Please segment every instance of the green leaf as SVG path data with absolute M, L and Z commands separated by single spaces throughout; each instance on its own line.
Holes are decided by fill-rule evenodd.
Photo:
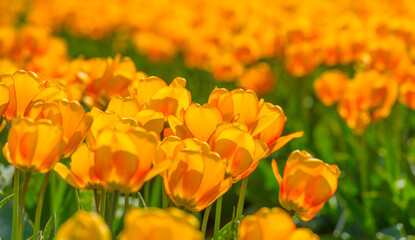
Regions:
M 94 197 L 93 192 L 89 190 L 87 191 L 82 190 L 78 190 L 80 201 L 82 209 L 82 210 L 89 211 L 89 212 L 94 210 Z
M 0 201 L 0 208 L 3 207 L 4 203 L 5 205 L 9 199 L 13 197 L 13 194 L 10 194 L 10 195 L 6 197 Z
M 235 237 L 232 231 L 232 227 L 233 223 L 232 221 L 228 223 L 221 229 L 220 228 L 219 235 L 219 239 L 222 240 L 232 240 L 236 239 L 236 235 Z
M 56 214 L 54 211 L 51 217 L 48 221 L 43 232 L 43 239 L 46 240 L 52 240 L 54 237 L 56 233 Z

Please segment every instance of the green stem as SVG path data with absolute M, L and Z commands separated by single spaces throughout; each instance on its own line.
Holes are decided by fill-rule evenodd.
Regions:
M 220 224 L 221 216 L 222 200 L 222 196 L 218 198 L 216 202 L 216 211 L 215 215 L 214 232 L 214 240 L 218 240 L 219 238 L 219 234 Z
M 161 188 L 162 196 L 162 208 L 164 208 L 164 209 L 168 207 L 168 202 L 169 200 L 165 189 L 163 185 Z
M 212 204 L 208 206 L 205 210 L 203 218 L 201 230 L 203 237 L 204 239 L 205 237 L 206 231 L 209 215 L 211 210 Z
M 148 181 L 144 184 L 144 191 L 143 196 L 144 194 L 144 199 L 145 203 L 150 205 L 151 207 L 150 200 L 150 193 L 151 181 L 152 180 Z
M 16 239 L 20 240 L 22 237 L 24 227 L 24 223 L 23 219 L 24 211 L 26 196 L 29 180 L 30 180 L 31 172 L 26 172 L 24 178 L 24 182 L 20 198 L 18 220 L 18 226 L 17 237 Z
M 245 177 L 242 181 L 241 190 L 240 188 L 240 193 L 238 201 L 236 216 L 236 221 L 239 221 L 241 219 L 243 210 L 245 197 L 248 180 L 248 177 Z
M 118 201 L 119 191 L 115 191 L 114 194 L 112 204 L 112 208 L 109 216 L 108 223 L 109 226 L 111 231 L 113 234 L 114 235 L 113 227 L 113 223 L 115 214 Z
M 15 169 L 14 180 L 14 184 L 13 207 L 13 214 L 12 233 L 12 238 L 10 239 L 16 239 L 17 235 L 18 218 L 19 196 L 19 187 L 20 171 L 16 168 Z
M 105 219 L 106 203 L 106 192 L 103 188 L 101 191 L 100 204 L 100 211 L 99 211 L 102 217 Z
M 124 197 L 124 216 L 129 207 L 129 195 L 127 192 Z
M 93 191 L 94 195 L 94 199 L 96 208 L 96 211 L 99 215 L 99 201 L 98 192 L 96 188 L 94 188 Z
M 161 197 L 161 191 L 162 185 L 161 176 L 158 176 L 154 178 L 153 183 L 151 187 L 151 196 L 149 205 L 152 207 L 161 207 L 159 206 L 163 203 L 160 203 Z
M 49 172 L 45 174 L 41 188 L 40 195 L 39 193 L 39 198 L 37 203 L 35 219 L 33 235 L 33 239 L 37 239 L 37 236 L 40 229 L 40 223 L 43 205 L 45 194 L 48 183 L 49 177 L 51 172 Z

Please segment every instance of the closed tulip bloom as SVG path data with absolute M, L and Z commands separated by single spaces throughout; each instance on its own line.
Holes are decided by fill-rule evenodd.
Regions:
M 252 215 L 247 216 L 242 219 L 239 232 L 238 240 L 308 240 L 319 240 L 320 238 L 315 234 L 311 230 L 303 228 L 296 229 L 296 225 L 290 215 L 281 208 L 275 208 L 269 209 L 264 207 L 260 209 Z
M 182 121 L 173 116 L 169 116 L 168 121 L 170 127 L 175 135 L 183 139 L 190 138 L 196 138 L 202 141 L 207 142 L 210 138 L 214 132 L 218 124 L 223 121 L 223 117 L 221 112 L 215 107 L 209 104 L 205 104 L 202 106 L 196 103 L 192 103 L 184 112 Z
M 37 173 L 44 173 L 50 171 L 59 160 L 65 148 L 66 144 L 61 126 L 53 125 L 50 121 L 44 120 L 36 122 L 28 118 L 16 118 L 11 121 L 11 126 L 6 144 L 3 149 L 3 154 L 9 162 L 17 168 L 23 171 L 27 171 Z
M 122 119 L 117 113 L 113 112 L 101 111 L 100 109 L 93 107 L 91 110 L 91 114 L 94 120 L 89 131 L 86 136 L 86 141 L 89 147 L 91 148 L 95 145 L 98 134 L 101 130 L 105 128 L 123 130 L 127 130 L 130 128 L 139 126 L 135 119 L 130 118 L 126 118 Z
M 70 168 L 69 168 L 64 164 L 59 162 L 55 165 L 54 170 L 70 185 L 76 188 L 85 190 L 86 189 L 102 189 L 103 185 L 100 179 L 97 178 L 92 170 L 95 164 L 95 153 L 89 149 L 86 143 L 82 143 L 79 147 L 73 154 L 71 157 Z
M 175 208 L 171 208 L 166 210 L 154 208 L 142 209 L 140 208 L 130 209 L 125 218 L 124 229 L 121 234 L 120 240 L 174 240 L 178 239 L 185 240 L 199 240 L 203 239 L 200 231 L 198 230 L 199 226 L 198 220 L 193 216 L 181 210 Z
M 6 110 L 8 105 L 9 105 L 9 90 L 5 84 L 0 83 L 0 118 L 2 117 Z
M 96 143 L 93 149 L 95 155 L 95 159 L 91 171 L 98 181 L 102 182 L 105 189 L 112 191 L 118 190 L 123 193 L 129 193 L 138 191 L 144 183 L 163 171 L 166 170 L 170 163 L 168 161 L 158 164 L 152 167 L 155 160 L 157 147 L 159 142 L 156 135 L 141 128 L 132 128 L 125 131 L 107 128 L 100 131 L 96 139 Z
M 49 87 L 49 84 L 46 82 L 42 82 L 34 73 L 30 72 L 21 71 L 17 71 L 12 75 L 1 75 L 0 82 L 6 85 L 9 89 L 10 99 L 9 104 L 5 113 L 6 118 L 10 120 L 13 118 L 25 115 L 29 104 L 38 100 L 44 100 L 44 101 L 56 99 L 61 99 L 66 98 L 66 93 L 58 87 Z
M 69 157 L 78 147 L 84 139 L 93 122 L 93 118 L 91 113 L 86 113 L 82 106 L 76 101 L 70 101 L 61 99 L 59 100 L 55 100 L 51 102 L 38 102 L 29 107 L 27 116 L 33 119 L 47 119 L 51 120 L 53 124 L 56 124 L 62 126 L 63 133 L 65 138 L 68 143 L 64 152 L 64 157 Z
M 62 225 L 58 230 L 56 236 L 56 240 L 111 240 L 112 236 L 110 230 L 104 220 L 97 213 L 80 211 L 73 216 L 64 223 Z
M 252 173 L 256 168 L 260 160 L 266 155 L 268 148 L 262 141 L 253 139 L 253 138 L 244 125 L 238 124 L 233 124 L 225 122 L 225 123 L 218 125 L 216 130 L 209 143 L 212 150 L 216 152 L 227 161 L 226 175 L 232 177 L 233 182 L 236 182 Z
M 190 106 L 191 100 L 191 93 L 185 88 L 186 84 L 186 80 L 182 78 L 175 78 L 169 86 L 161 88 L 156 92 L 154 94 L 151 98 L 149 102 L 149 108 L 162 113 L 165 117 L 165 120 L 167 120 L 167 116 L 172 115 L 176 116 L 176 117 L 180 116 L 181 111 L 185 109 Z
M 136 100 L 130 97 L 123 98 L 121 97 L 114 97 L 110 102 L 106 110 L 108 112 L 114 112 L 118 114 L 122 118 L 131 118 L 135 119 L 140 127 L 144 128 L 149 131 L 152 131 L 158 134 L 160 134 L 164 127 L 164 115 L 161 113 L 151 109 L 140 109 L 140 106 Z
M 226 192 L 231 187 L 232 183 L 231 178 L 225 178 L 226 163 L 225 159 L 222 159 L 217 153 L 208 151 L 209 152 L 182 149 L 174 156 L 172 164 L 163 176 L 164 180 L 164 185 L 167 193 L 176 206 L 182 206 L 191 211 L 198 212 L 207 207 Z
M 145 105 L 148 105 L 152 96 L 158 91 L 163 88 L 168 86 L 165 81 L 160 78 L 153 76 L 149 76 L 151 77 L 146 77 L 133 81 L 129 87 L 129 91 L 131 96 L 135 99 L 136 99 L 141 108 L 145 107 Z
M 324 205 L 327 200 L 336 193 L 338 179 L 340 171 L 337 165 L 329 165 L 318 159 L 313 158 L 310 154 L 305 151 L 295 150 L 297 151 L 292 152 L 286 163 L 282 179 L 279 173 L 275 159 L 272 163 L 274 174 L 278 181 L 280 186 L 279 197 L 280 204 L 288 211 L 294 211 L 296 216 L 305 221 L 311 220 Z

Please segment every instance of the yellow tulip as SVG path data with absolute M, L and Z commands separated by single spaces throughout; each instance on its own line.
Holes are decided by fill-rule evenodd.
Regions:
M 171 208 L 166 210 L 154 208 L 144 209 L 137 208 L 129 210 L 125 218 L 124 229 L 121 234 L 120 240 L 173 240 L 177 239 L 188 240 L 199 240 L 203 239 L 200 231 L 198 230 L 199 224 L 198 220 L 193 216 L 175 208 Z
M 49 100 L 66 98 L 66 93 L 58 87 L 49 87 L 48 83 L 42 82 L 34 73 L 30 72 L 21 71 L 17 71 L 12 75 L 5 74 L 0 76 L 0 82 L 6 85 L 9 89 L 10 99 L 9 104 L 5 113 L 6 118 L 10 120 L 15 117 L 24 116 L 30 103 L 40 100 L 48 101 Z
M 62 126 L 63 132 L 65 138 L 68 143 L 64 152 L 64 157 L 69 157 L 78 147 L 84 139 L 93 122 L 93 118 L 91 113 L 86 113 L 82 106 L 76 101 L 60 100 L 55 100 L 51 102 L 44 102 L 40 101 L 35 103 L 28 108 L 28 114 L 25 114 L 29 117 L 36 120 L 41 119 L 47 119 L 51 120 L 53 124 Z
M 62 225 L 58 230 L 56 236 L 56 240 L 111 240 L 112 236 L 110 230 L 104 220 L 97 213 L 80 211 L 73 216 L 64 223 Z
M 253 215 L 247 216 L 241 220 L 240 231 L 238 238 L 238 240 L 308 240 L 319 240 L 320 238 L 315 234 L 310 231 L 312 230 L 301 228 L 296 230 L 296 226 L 289 214 L 280 208 L 274 208 L 270 209 L 266 208 L 261 208 Z
M 50 171 L 59 160 L 65 148 L 66 144 L 61 126 L 53 125 L 49 120 L 43 120 L 36 122 L 28 118 L 16 118 L 11 121 L 11 127 L 8 136 L 7 142 L 3 149 L 3 154 L 9 162 L 17 168 L 23 171 L 27 171 L 37 173 L 44 173 Z
M 165 190 L 176 206 L 182 206 L 192 211 L 197 212 L 202 210 L 207 207 L 226 192 L 231 187 L 232 183 L 231 178 L 225 178 L 226 163 L 225 159 L 221 159 L 219 155 L 216 152 L 181 149 L 177 153 L 173 158 L 173 163 L 163 175 Z
M 327 200 L 334 195 L 337 188 L 337 184 L 340 171 L 337 165 L 329 165 L 318 159 L 314 158 L 308 153 L 305 151 L 297 151 L 292 152 L 286 163 L 282 179 L 279 173 L 275 159 L 272 163 L 274 174 L 278 181 L 280 186 L 279 197 L 279 201 L 282 206 L 289 211 L 294 211 L 296 216 L 305 221 L 311 220 L 324 205 Z

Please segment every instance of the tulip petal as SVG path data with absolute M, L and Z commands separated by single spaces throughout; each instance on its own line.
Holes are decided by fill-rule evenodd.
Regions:
M 85 183 L 79 178 L 67 167 L 63 164 L 59 162 L 55 165 L 54 170 L 54 171 L 58 173 L 62 179 L 66 181 L 67 183 L 73 187 L 80 189 L 84 189 L 85 185 Z
M 283 136 L 279 138 L 274 142 L 269 145 L 269 150 L 270 148 L 269 154 L 276 152 L 278 150 L 292 140 L 292 139 L 302 137 L 304 133 L 303 131 L 298 131 L 285 136 Z
M 210 137 L 215 130 L 217 124 L 223 121 L 223 117 L 221 113 L 217 108 L 212 106 L 208 104 L 201 106 L 196 103 L 194 103 L 189 106 L 185 112 L 184 117 L 184 123 L 194 137 L 206 143 Z
M 271 165 L 272 163 L 272 168 L 274 175 L 276 178 L 279 184 L 281 184 L 282 180 L 282 178 L 279 172 L 277 163 L 275 159 L 273 159 Z
M 8 87 L 5 84 L 1 83 L 0 84 L 0 117 L 3 116 L 3 115 L 7 108 L 9 104 L 9 101 L 10 95 Z

